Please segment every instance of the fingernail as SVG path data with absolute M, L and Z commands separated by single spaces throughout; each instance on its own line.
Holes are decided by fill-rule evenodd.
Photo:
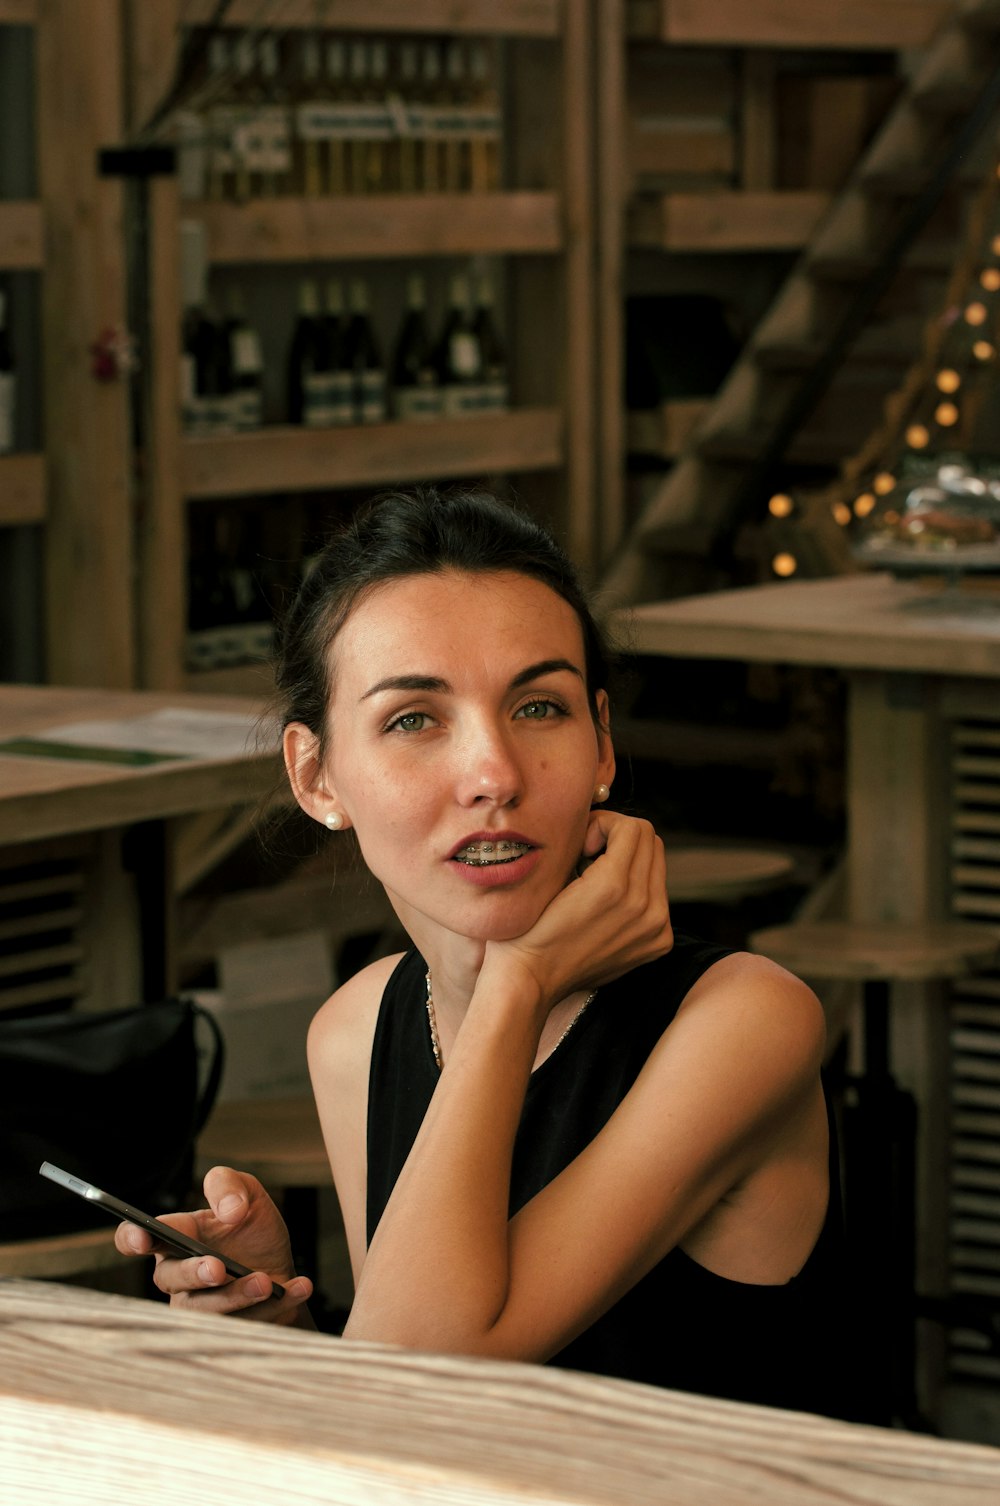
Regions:
M 228 1194 L 220 1202 L 218 1206 L 218 1212 L 222 1215 L 227 1215 L 238 1211 L 243 1205 L 243 1200 L 238 1194 Z
M 248 1295 L 255 1298 L 264 1296 L 265 1292 L 265 1284 L 258 1278 L 254 1278 L 247 1282 L 246 1291 Z

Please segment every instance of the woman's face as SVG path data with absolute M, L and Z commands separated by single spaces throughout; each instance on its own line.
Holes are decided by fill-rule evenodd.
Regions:
M 503 940 L 522 934 L 572 876 L 580 857 L 595 787 L 613 778 L 614 764 L 609 737 L 595 726 L 586 686 L 582 632 L 572 607 L 542 582 L 516 573 L 471 574 L 449 571 L 402 578 L 377 587 L 356 606 L 335 639 L 327 757 L 320 780 L 326 795 L 356 831 L 363 855 L 418 943 L 429 921 L 476 940 Z M 598 709 L 606 725 L 608 704 L 602 691 Z

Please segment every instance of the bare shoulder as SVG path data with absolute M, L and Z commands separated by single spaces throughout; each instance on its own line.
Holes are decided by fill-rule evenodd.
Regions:
M 366 1073 L 380 1004 L 385 987 L 402 954 L 396 954 L 371 963 L 344 983 L 321 1007 L 313 1019 L 308 1034 L 308 1056 L 313 1077 L 335 1072 L 338 1078 L 354 1074 L 356 1070 Z
M 772 1056 L 789 1076 L 813 1076 L 822 1062 L 827 1038 L 823 1007 L 812 989 L 799 978 L 763 956 L 744 952 L 731 954 L 710 967 L 691 988 L 678 1011 L 675 1026 L 678 1036 L 710 1034 L 723 1050 L 727 1043 L 737 1052 L 748 1052 L 748 1062 Z

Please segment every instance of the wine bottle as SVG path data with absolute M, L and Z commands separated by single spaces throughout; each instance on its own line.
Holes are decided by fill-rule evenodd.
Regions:
M 389 102 L 389 55 L 387 43 L 382 39 L 371 42 L 369 60 L 369 80 L 365 95 L 370 107 L 365 112 L 363 126 L 365 137 L 365 163 L 364 186 L 365 192 L 374 193 L 384 192 L 389 188 L 388 171 L 391 157 L 390 146 L 394 132 Z
M 481 399 L 481 352 L 469 308 L 470 299 L 468 278 L 463 274 L 456 274 L 451 278 L 449 307 L 438 345 L 436 366 L 442 393 L 442 412 L 449 416 L 469 415 L 479 411 Z
M 441 132 L 437 123 L 437 117 L 444 102 L 441 75 L 441 59 L 437 43 L 426 43 L 422 53 L 421 84 L 425 124 L 420 143 L 420 171 L 421 187 L 425 192 L 434 193 L 440 192 L 443 184 Z
M 290 422 L 308 427 L 327 427 L 331 422 L 329 361 L 326 331 L 321 317 L 316 283 L 309 278 L 300 283 L 298 316 L 290 348 L 288 372 L 288 402 Z
M 367 284 L 361 279 L 353 279 L 350 288 L 350 320 L 347 332 L 348 357 L 354 376 L 355 417 L 359 423 L 382 423 L 386 417 L 386 372 L 370 317 Z
M 291 122 L 287 90 L 283 82 L 278 39 L 272 34 L 264 34 L 259 43 L 259 98 L 254 121 L 257 144 L 256 157 L 250 162 L 252 190 L 261 196 L 268 197 L 287 193 L 291 186 L 292 160 Z
M 324 191 L 324 132 L 323 109 L 326 86 L 322 74 L 322 53 L 320 37 L 317 33 L 306 33 L 301 42 L 297 101 L 294 114 L 294 182 L 296 191 L 307 197 L 319 197 Z
M 400 45 L 398 57 L 398 87 L 394 103 L 396 130 L 396 161 L 395 186 L 403 193 L 414 193 L 422 187 L 419 171 L 419 147 L 420 129 L 424 116 L 419 85 L 420 67 L 420 54 L 418 45 L 412 41 L 405 41 Z
M 348 344 L 342 283 L 337 279 L 329 279 L 326 286 L 324 320 L 327 344 L 327 358 L 329 369 L 330 421 L 335 426 L 352 425 L 355 421 L 355 380 Z
M 439 418 L 442 408 L 441 393 L 426 316 L 426 300 L 424 278 L 418 274 L 411 274 L 407 283 L 407 306 L 394 350 L 392 366 L 392 413 L 398 420 Z
M 184 221 L 181 226 L 181 253 L 180 266 L 183 310 L 181 344 L 181 403 L 182 425 L 188 433 L 205 435 L 233 427 L 231 367 L 226 332 L 212 316 L 207 300 L 207 267 L 204 226 L 199 222 Z
M 7 312 L 7 291 L 0 287 L 0 455 L 11 453 L 15 446 L 16 378 L 16 370 L 8 331 Z
M 361 194 L 367 191 L 367 180 L 368 142 L 359 128 L 368 92 L 369 62 L 368 44 L 362 39 L 355 39 L 350 43 L 348 67 L 347 97 L 354 107 L 353 113 L 354 121 L 345 144 L 346 160 L 346 187 L 349 194 Z
M 236 77 L 233 87 L 233 109 L 234 123 L 232 134 L 234 165 L 234 179 L 233 196 L 238 202 L 247 202 L 252 192 L 251 165 L 258 149 L 256 133 L 256 115 L 260 105 L 261 93 L 258 80 L 255 76 L 258 62 L 257 50 L 253 34 L 247 31 L 239 34 L 234 45 L 232 59 Z
M 501 132 L 501 116 L 499 96 L 494 83 L 490 52 L 487 44 L 478 41 L 471 49 L 469 60 L 471 106 L 468 113 L 470 140 L 469 186 L 474 193 L 495 192 L 500 186 Z
M 441 151 L 442 171 L 442 187 L 449 192 L 458 192 L 468 187 L 469 179 L 468 159 L 469 142 L 465 126 L 466 72 L 465 53 L 461 42 L 454 40 L 448 44 L 445 56 L 446 104 L 438 110 L 440 128 L 444 133 Z
M 490 277 L 483 275 L 476 280 L 476 309 L 473 321 L 473 329 L 479 345 L 480 367 L 480 411 L 506 411 L 509 406 L 509 385 L 507 355 L 496 326 L 493 286 Z
M 247 320 L 242 295 L 238 288 L 231 288 L 228 297 L 229 310 L 226 324 L 232 380 L 232 406 L 234 427 L 239 430 L 252 430 L 260 427 L 262 420 L 263 396 L 263 359 L 258 331 Z
M 235 179 L 236 157 L 232 136 L 238 123 L 238 113 L 232 93 L 232 57 L 229 39 L 221 34 L 214 34 L 210 40 L 207 87 L 206 132 L 209 144 L 208 157 L 208 195 L 215 200 L 229 200 L 235 196 Z
M 345 107 L 348 100 L 346 45 L 342 39 L 334 38 L 328 41 L 326 52 L 326 89 L 331 103 L 325 135 L 327 151 L 327 162 L 325 178 L 325 191 L 336 197 L 348 191 L 347 148 L 349 134 L 344 123 Z

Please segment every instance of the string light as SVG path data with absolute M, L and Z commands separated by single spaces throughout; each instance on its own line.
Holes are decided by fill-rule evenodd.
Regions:
M 791 497 L 786 494 L 778 493 L 771 497 L 768 504 L 768 508 L 771 515 L 777 518 L 786 518 L 793 512 L 794 504 Z
M 936 379 L 936 387 L 943 393 L 952 394 L 958 390 L 961 384 L 961 376 L 957 371 L 951 368 L 945 368 L 938 372 Z
M 935 418 L 938 424 L 944 427 L 950 427 L 958 421 L 960 415 L 958 407 L 953 402 L 941 402 L 935 411 Z
M 855 499 L 854 506 L 854 512 L 857 517 L 862 518 L 868 516 L 874 509 L 876 505 L 876 496 L 871 492 L 866 492 L 861 494 Z
M 977 340 L 972 347 L 972 352 L 976 359 L 985 362 L 993 359 L 996 353 L 995 348 L 988 340 Z
M 993 255 L 1000 256 L 1000 235 L 996 235 L 991 239 L 990 248 Z
M 839 500 L 831 506 L 831 512 L 834 519 L 840 527 L 845 527 L 851 523 L 852 519 L 852 512 L 849 506 L 842 501 Z
M 914 449 L 923 449 L 930 443 L 930 433 L 926 426 L 919 424 L 913 424 L 908 427 L 905 435 L 907 444 Z
M 798 567 L 795 557 L 786 551 L 776 555 L 772 560 L 772 571 L 780 577 L 786 578 L 794 574 Z
M 968 305 L 965 311 L 965 319 L 968 324 L 974 326 L 979 326 L 986 322 L 988 315 L 987 307 L 981 302 L 975 301 Z
M 883 523 L 889 526 L 894 526 L 900 522 L 901 518 L 899 512 L 894 509 L 889 509 L 883 515 Z
M 981 285 L 987 292 L 996 292 L 1000 287 L 1000 270 L 991 267 L 983 270 L 979 279 Z
M 876 495 L 883 496 L 891 492 L 896 487 L 896 479 L 890 472 L 880 472 L 875 478 L 873 482 L 873 489 Z

